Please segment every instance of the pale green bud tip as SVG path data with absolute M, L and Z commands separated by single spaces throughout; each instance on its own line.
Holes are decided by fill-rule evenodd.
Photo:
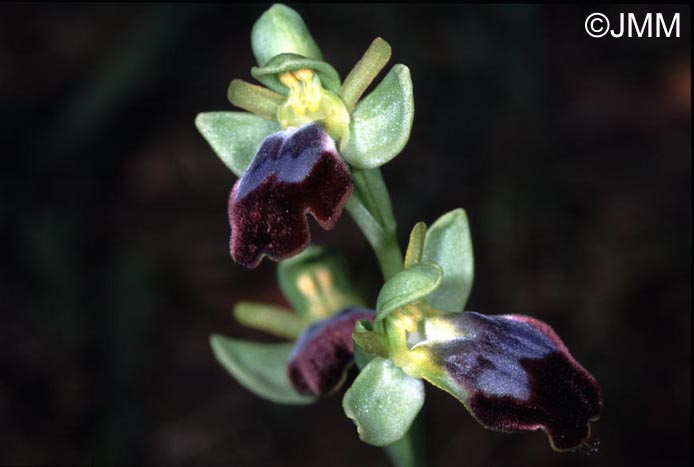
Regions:
M 264 66 L 267 62 L 275 56 L 284 53 L 292 53 L 313 59 L 322 60 L 322 55 L 318 46 L 312 37 L 306 25 L 300 15 L 294 10 L 282 4 L 275 4 L 264 12 L 254 25 L 251 34 L 252 49 L 257 62 L 260 66 Z

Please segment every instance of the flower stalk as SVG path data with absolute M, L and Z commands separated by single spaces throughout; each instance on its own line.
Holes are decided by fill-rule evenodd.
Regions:
M 352 173 L 354 188 L 353 194 L 345 207 L 373 249 L 379 263 L 384 280 L 388 280 L 403 269 L 403 255 L 397 241 L 396 230 L 396 224 L 390 199 L 384 180 L 379 169 L 353 169 Z

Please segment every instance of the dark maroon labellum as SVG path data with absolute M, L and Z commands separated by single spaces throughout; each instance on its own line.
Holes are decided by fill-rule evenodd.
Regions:
M 465 337 L 433 346 L 435 357 L 441 359 L 451 377 L 468 393 L 467 407 L 479 422 L 487 428 L 509 432 L 542 428 L 547 432 L 552 446 L 557 450 L 573 449 L 584 443 L 590 435 L 589 422 L 598 418 L 603 404 L 600 388 L 597 382 L 570 354 L 563 342 L 547 324 L 529 317 L 520 315 L 488 316 L 471 312 L 456 314 L 455 324 Z
M 322 228 L 328 230 L 333 228 L 353 190 L 349 169 L 337 152 L 333 141 L 317 124 L 309 124 L 299 129 L 288 129 L 269 136 L 265 139 L 244 174 L 234 185 L 229 201 L 228 212 L 232 230 L 231 243 L 231 254 L 234 260 L 249 268 L 256 267 L 264 255 L 275 261 L 295 255 L 309 245 L 310 239 L 306 214 L 310 212 Z
M 356 321 L 361 320 L 373 321 L 375 317 L 375 312 L 371 310 L 358 308 L 348 308 L 332 316 L 317 322 L 305 329 L 297 341 L 293 351 L 288 360 L 288 373 L 291 383 L 300 394 L 319 396 L 327 394 L 337 388 L 342 382 L 346 372 L 353 360 L 353 343 L 352 334 Z

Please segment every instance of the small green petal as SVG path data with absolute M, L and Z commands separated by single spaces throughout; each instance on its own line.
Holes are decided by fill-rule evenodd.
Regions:
M 376 357 L 361 371 L 350 388 L 346 392 L 343 399 L 343 408 L 346 414 L 356 425 L 361 440 L 375 446 L 385 446 L 396 442 L 405 435 L 424 403 L 424 386 L 422 381 L 407 375 L 389 360 Z
M 292 53 L 315 59 L 322 60 L 322 54 L 301 16 L 295 10 L 282 4 L 275 4 L 263 13 L 254 25 L 251 34 L 252 49 L 257 62 L 261 67 L 275 56 L 284 53 Z
M 357 321 L 354 328 L 353 335 L 354 342 L 358 345 L 354 349 L 360 348 L 364 350 L 367 354 L 378 355 L 385 358 L 388 356 L 388 337 L 383 333 L 374 331 L 372 323 L 367 320 Z M 364 365 L 359 365 L 360 369 Z
M 289 355 L 293 348 L 293 344 L 264 344 L 228 338 L 220 335 L 212 335 L 209 340 L 215 356 L 219 363 L 242 385 L 247 389 L 258 396 L 276 403 L 287 404 L 307 404 L 313 402 L 313 398 L 298 394 L 288 380 L 286 366 Z
M 252 67 L 251 72 L 252 76 L 259 81 L 272 90 L 285 96 L 289 94 L 289 89 L 279 81 L 278 74 L 288 71 L 292 71 L 302 69 L 311 69 L 316 71 L 320 79 L 321 85 L 326 89 L 336 94 L 340 88 L 341 82 L 337 71 L 330 65 L 324 61 L 308 58 L 300 55 L 289 53 L 284 53 L 273 57 L 264 66 L 258 67 Z
M 263 87 L 251 84 L 239 79 L 235 79 L 230 84 L 227 94 L 229 101 L 234 105 L 238 107 L 270 120 L 276 120 L 279 107 L 285 99 L 283 96 Z
M 456 209 L 441 216 L 427 231 L 422 257 L 422 261 L 436 263 L 441 266 L 443 273 L 443 279 L 441 284 L 427 299 L 432 307 L 449 312 L 459 312 L 463 310 L 467 302 L 472 286 L 474 278 L 474 266 L 473 249 L 467 215 L 463 209 Z
M 411 232 L 404 263 L 405 268 L 412 266 L 421 262 L 424 247 L 425 237 L 428 228 L 424 222 L 418 222 L 414 227 Z M 436 261 L 428 261 L 432 263 Z
M 391 54 L 391 47 L 386 41 L 379 37 L 374 40 L 362 57 L 353 68 L 345 79 L 339 93 L 346 105 L 348 110 L 351 111 L 367 88 L 386 64 L 390 58 Z
M 377 299 L 377 319 L 381 320 L 397 309 L 423 298 L 433 292 L 441 283 L 443 276 L 442 270 L 436 263 L 421 263 L 410 267 L 400 272 L 387 281 L 382 288 Z
M 256 153 L 265 137 L 280 130 L 279 123 L 245 112 L 206 112 L 198 114 L 195 121 L 196 126 L 218 156 L 234 174 L 240 177 Z
M 394 66 L 377 87 L 367 96 L 358 103 L 352 114 L 350 137 L 341 141 L 340 152 L 347 162 L 359 168 L 371 168 L 383 165 L 399 154 L 408 141 L 414 117 L 414 103 L 412 85 L 409 69 L 405 66 L 399 64 Z
M 245 326 L 256 329 L 261 330 L 279 337 L 284 337 L 293 340 L 297 338 L 304 328 L 302 321 L 295 313 L 285 308 L 263 303 L 245 302 L 238 302 L 234 308 L 234 315 L 237 320 Z
M 354 351 L 354 358 L 356 366 L 360 370 L 366 366 L 371 360 L 376 357 L 376 355 L 368 353 L 359 346 L 355 344 Z

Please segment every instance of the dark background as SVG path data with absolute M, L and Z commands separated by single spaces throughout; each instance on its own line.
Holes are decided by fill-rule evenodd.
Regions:
M 241 299 L 282 303 L 270 261 L 253 271 L 244 270 L 229 259 L 226 201 L 234 179 L 192 125 L 198 111 L 233 109 L 224 96 L 231 78 L 251 79 L 250 29 L 267 5 L 141 5 L 1 4 L 0 9 L 0 135 L 3 153 L 0 174 L 0 464 L 340 465 L 387 466 L 381 450 L 359 443 L 353 424 L 341 412 L 341 394 L 306 408 L 277 406 L 253 396 L 234 381 L 214 360 L 207 342 L 211 332 L 261 340 L 267 337 L 239 327 L 231 317 L 232 304 Z M 509 435 L 483 430 L 456 400 L 428 385 L 424 424 L 432 466 L 685 466 L 690 456 L 691 274 L 691 85 L 689 7 L 653 7 L 337 5 L 297 5 L 327 58 L 344 77 L 374 37 L 381 35 L 393 45 L 393 59 L 412 68 L 417 117 L 405 152 L 382 170 L 392 194 L 402 245 L 416 220 L 431 222 L 449 209 L 464 206 L 470 218 L 477 269 L 469 309 L 489 313 L 524 313 L 548 322 L 602 385 L 606 404 L 602 419 L 593 425 L 594 453 L 554 453 L 541 432 Z M 681 12 L 682 38 L 589 38 L 584 29 L 585 17 L 596 10 L 615 20 L 620 12 Z M 313 224 L 313 240 L 344 249 L 360 289 L 373 298 L 381 284 L 372 253 L 347 215 L 327 234 Z

